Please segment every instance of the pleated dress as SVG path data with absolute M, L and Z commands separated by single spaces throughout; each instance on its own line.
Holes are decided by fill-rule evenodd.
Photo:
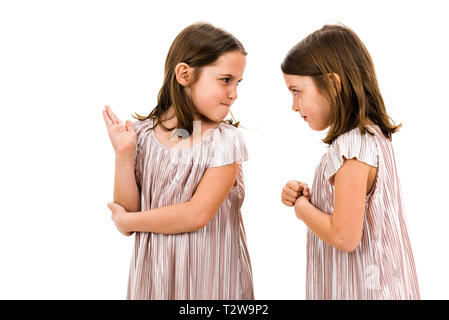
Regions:
M 236 187 L 232 187 L 227 197 L 217 212 L 205 227 L 197 231 L 171 235 L 145 232 L 136 232 L 128 279 L 127 299 L 173 299 L 194 300 L 211 299 L 254 299 L 252 273 L 250 259 L 248 252 L 245 231 L 240 210 L 244 199 L 244 185 L 243 172 L 240 164 Z M 208 168 L 222 166 L 233 163 L 241 163 L 247 160 L 247 150 L 243 136 L 239 129 L 223 122 L 200 142 L 187 149 L 171 148 L 160 143 L 154 134 L 152 118 L 133 122 L 137 135 L 137 143 L 135 155 L 135 170 L 136 180 L 141 196 L 141 211 L 148 210 L 190 201 L 203 175 Z
M 372 189 L 367 196 L 362 238 L 357 248 L 352 252 L 344 252 L 325 243 L 308 228 L 307 237 L 306 299 L 359 299 L 363 300 L 380 299 L 420 299 L 418 283 L 412 250 L 409 239 L 401 195 L 401 191 L 392 144 L 382 133 L 377 125 L 366 126 L 374 135 L 367 133 L 362 135 L 359 129 L 355 128 L 335 139 L 321 160 L 316 170 L 312 188 L 311 203 L 325 213 L 333 215 L 334 193 L 333 178 L 343 163 L 343 156 L 347 159 L 356 159 L 377 168 L 378 172 Z

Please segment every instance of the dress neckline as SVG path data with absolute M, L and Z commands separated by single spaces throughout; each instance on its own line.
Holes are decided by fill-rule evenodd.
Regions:
M 163 148 L 163 149 L 180 151 L 178 150 L 192 150 L 201 145 L 205 142 L 211 139 L 209 138 L 214 135 L 215 131 L 219 129 L 224 123 L 225 122 L 221 122 L 218 126 L 213 129 L 207 136 L 198 143 L 194 145 L 187 148 L 179 148 L 171 147 L 167 146 L 161 142 L 159 140 L 156 136 L 154 128 L 150 130 L 153 137 L 156 142 L 156 144 Z M 152 119 L 150 119 L 151 123 L 152 127 L 154 123 Z

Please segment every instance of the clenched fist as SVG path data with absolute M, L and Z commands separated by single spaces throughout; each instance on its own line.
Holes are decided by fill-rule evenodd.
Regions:
M 281 199 L 282 203 L 286 205 L 291 207 L 295 205 L 296 200 L 302 195 L 309 199 L 310 201 L 310 190 L 307 184 L 299 181 L 291 180 L 286 184 L 282 190 Z

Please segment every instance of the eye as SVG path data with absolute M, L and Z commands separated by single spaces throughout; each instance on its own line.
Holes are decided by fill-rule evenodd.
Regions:
M 299 92 L 299 91 L 294 89 L 291 89 L 292 94 L 295 96 L 300 93 Z
M 220 80 L 227 84 L 228 82 L 229 84 L 230 78 L 228 77 L 226 78 L 221 78 Z

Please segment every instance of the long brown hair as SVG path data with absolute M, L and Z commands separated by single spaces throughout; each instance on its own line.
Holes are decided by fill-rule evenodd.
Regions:
M 246 56 L 247 54 L 242 44 L 231 34 L 208 23 L 194 23 L 183 30 L 177 35 L 170 48 L 165 63 L 164 77 L 163 84 L 159 92 L 158 97 L 157 105 L 148 116 L 142 116 L 136 113 L 133 117 L 139 120 L 145 120 L 149 118 L 155 120 L 166 130 L 172 130 L 176 128 L 167 128 L 162 125 L 162 115 L 168 110 L 170 106 L 174 107 L 175 115 L 177 119 L 177 128 L 184 129 L 192 135 L 195 106 L 182 85 L 176 80 L 175 69 L 176 65 L 182 62 L 194 68 L 192 84 L 196 81 L 200 73 L 202 67 L 212 64 L 223 54 L 228 52 L 237 51 Z M 228 123 L 238 126 L 239 122 L 234 123 L 228 120 Z
M 322 140 L 329 145 L 340 135 L 358 126 L 362 134 L 368 133 L 373 134 L 365 127 L 369 119 L 380 128 L 384 136 L 390 140 L 392 136 L 402 125 L 396 125 L 388 115 L 379 89 L 373 62 L 369 53 L 365 46 L 353 30 L 343 25 L 324 25 L 322 28 L 312 33 L 292 48 L 288 53 L 281 65 L 282 72 L 291 75 L 311 76 L 321 93 L 328 99 L 331 109 L 331 124 L 327 136 Z M 333 73 L 338 74 L 341 82 L 339 89 Z

